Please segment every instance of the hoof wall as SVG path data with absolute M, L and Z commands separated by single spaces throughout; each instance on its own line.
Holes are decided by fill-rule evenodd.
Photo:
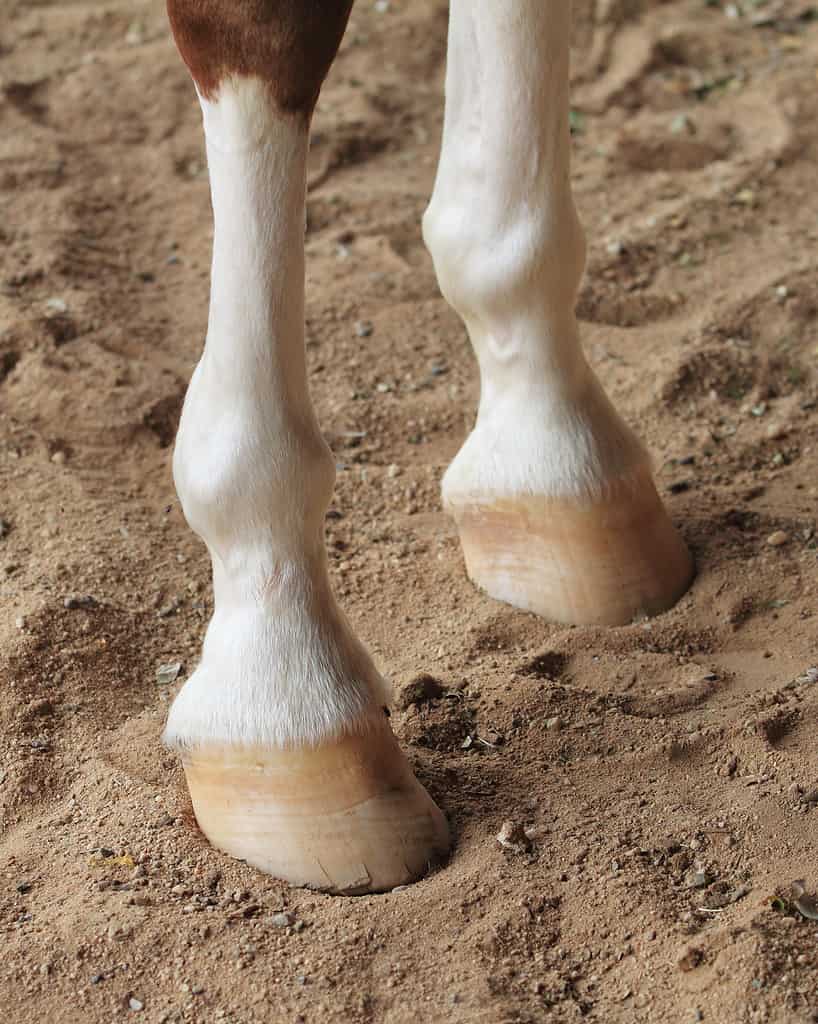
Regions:
M 381 892 L 417 880 L 449 852 L 449 833 L 443 815 L 414 776 L 390 729 L 379 727 L 373 731 L 343 737 L 313 748 L 273 749 L 208 746 L 185 753 L 183 763 L 195 814 L 203 833 L 215 847 L 293 885 L 335 893 L 358 894 Z
M 620 625 L 667 610 L 685 593 L 695 573 L 691 555 L 669 519 L 647 469 L 634 478 L 610 485 L 597 500 L 549 498 L 526 495 L 453 504 L 449 507 L 457 523 L 469 578 L 491 596 L 554 621 L 584 625 Z

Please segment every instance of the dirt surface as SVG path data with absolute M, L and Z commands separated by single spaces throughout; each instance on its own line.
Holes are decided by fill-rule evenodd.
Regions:
M 697 558 L 699 577 L 679 606 L 655 620 L 617 629 L 563 628 L 514 611 L 476 592 L 466 580 L 453 526 L 440 512 L 439 479 L 473 418 L 479 382 L 464 330 L 439 296 L 418 223 L 431 189 L 441 124 L 446 17 L 443 0 L 360 1 L 316 115 L 308 216 L 308 355 L 314 401 L 340 467 L 328 532 L 334 583 L 355 626 L 399 691 L 423 672 L 438 680 L 399 699 L 392 719 L 417 771 L 451 820 L 457 843 L 449 865 L 409 890 L 354 900 L 295 891 L 211 850 L 194 827 L 178 762 L 158 742 L 172 694 L 193 667 L 211 606 L 208 559 L 179 514 L 169 471 L 175 421 L 205 329 L 211 220 L 198 109 L 157 0 L 3 0 L 0 16 L 0 747 L 0 1019 L 5 1022 L 480 1022 L 797 1022 L 818 1020 L 818 923 L 800 914 L 789 887 L 794 878 L 818 887 L 818 650 L 818 340 L 815 247 L 818 240 L 818 21 L 811 3 L 578 2 L 574 106 L 576 192 L 590 247 L 580 307 L 586 351 L 607 389 L 655 455 L 659 487 Z M 505 849 L 494 839 L 508 819 L 519 827 Z

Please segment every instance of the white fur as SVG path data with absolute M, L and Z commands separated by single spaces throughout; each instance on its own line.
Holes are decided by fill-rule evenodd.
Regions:
M 310 744 L 372 720 L 386 697 L 384 684 L 332 598 L 323 543 L 323 522 L 334 479 L 333 459 L 320 435 L 307 390 L 304 348 L 304 214 L 307 129 L 304 119 L 275 114 L 263 84 L 251 79 L 224 82 L 216 102 L 202 101 L 215 220 L 211 302 L 206 346 L 186 398 L 174 459 L 175 482 L 190 526 L 206 541 L 213 559 L 215 607 L 200 662 L 171 709 L 165 740 L 177 745 L 217 742 L 270 745 Z M 519 493 L 557 496 L 591 494 L 646 462 L 644 451 L 609 403 L 582 355 L 573 309 L 584 264 L 584 242 L 570 193 L 568 114 L 569 4 L 564 0 L 451 0 L 446 112 L 440 167 L 423 229 L 444 294 L 465 320 L 479 361 L 482 384 L 478 422 L 444 478 L 444 499 L 456 503 Z
M 346 729 L 359 728 L 380 714 L 386 687 L 363 647 L 358 643 L 331 594 L 323 540 L 324 517 L 334 482 L 334 460 L 320 433 L 308 393 L 304 349 L 304 200 L 308 140 L 305 119 L 276 115 L 260 81 L 247 79 L 224 82 L 215 102 L 202 101 L 215 224 L 210 313 L 205 347 L 186 396 L 174 457 L 174 479 L 188 523 L 207 543 L 213 562 L 215 612 L 207 631 L 201 661 L 172 706 L 164 739 L 177 747 L 214 742 L 272 745 L 315 744 Z
M 648 460 L 643 448 L 609 403 L 583 356 L 573 309 L 585 259 L 584 240 L 571 196 L 568 114 L 570 4 L 562 0 L 505 0 L 478 4 L 470 0 L 451 0 L 443 143 L 434 192 L 424 219 L 424 236 L 433 258 L 442 293 L 464 319 L 481 369 L 481 397 L 476 426 L 444 477 L 444 502 L 489 501 L 496 495 L 584 496 L 599 493 L 612 479 L 626 477 Z

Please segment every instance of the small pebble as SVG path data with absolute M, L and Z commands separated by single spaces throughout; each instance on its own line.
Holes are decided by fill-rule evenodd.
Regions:
M 270 922 L 274 927 L 283 928 L 292 926 L 295 922 L 295 915 L 290 912 L 277 912 L 270 917 Z
M 372 323 L 368 321 L 357 321 L 355 324 L 355 332 L 357 336 L 363 338 L 371 336 L 373 334 L 374 328 Z
M 564 725 L 563 721 L 559 716 L 547 718 L 545 722 L 546 729 L 558 731 L 562 729 Z
M 161 664 L 156 671 L 156 680 L 159 685 L 168 685 L 176 680 L 181 670 L 182 665 L 179 661 Z
M 709 879 L 705 871 L 700 867 L 696 867 L 685 874 L 685 886 L 688 888 L 703 888 L 709 883 Z
M 503 822 L 500 832 L 496 837 L 497 843 L 502 847 L 515 853 L 522 853 L 529 850 L 531 843 L 521 823 L 507 820 Z
M 141 1011 L 144 1007 L 144 1003 L 140 999 L 133 997 L 129 997 L 129 1007 L 132 1011 L 137 1012 Z
M 780 547 L 786 544 L 789 539 L 788 533 L 782 530 L 777 530 L 768 536 L 766 543 L 772 547 Z
M 695 134 L 696 130 L 695 125 L 689 116 L 685 112 L 675 116 L 671 122 L 670 127 L 671 134 Z

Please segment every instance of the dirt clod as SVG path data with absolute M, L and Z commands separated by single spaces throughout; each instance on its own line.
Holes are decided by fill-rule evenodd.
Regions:
M 421 674 L 413 679 L 403 687 L 398 695 L 396 703 L 400 709 L 405 710 L 412 706 L 422 705 L 441 698 L 445 692 L 445 688 L 441 681 L 428 674 Z

